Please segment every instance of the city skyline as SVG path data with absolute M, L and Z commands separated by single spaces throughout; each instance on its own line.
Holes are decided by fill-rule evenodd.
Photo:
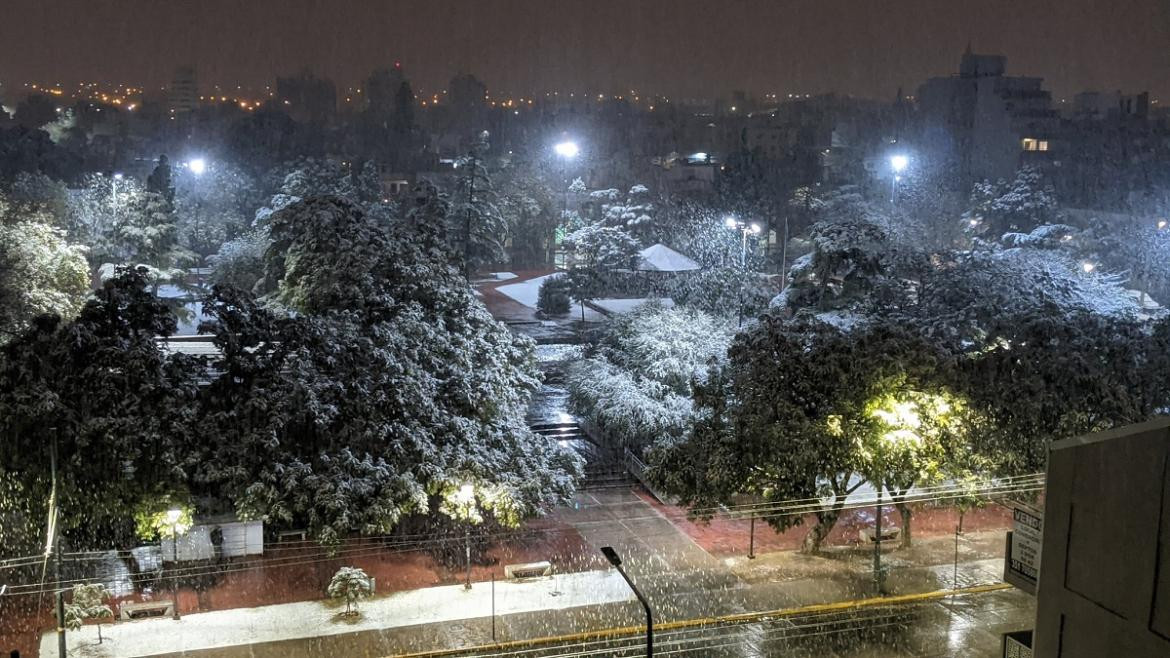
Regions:
M 860 8 L 839 0 L 824 3 L 739 1 L 718 6 L 699 2 L 643 3 L 631 8 L 619 2 L 490 0 L 469 5 L 452 0 L 365 3 L 304 0 L 283 3 L 210 0 L 197 6 L 127 1 L 115 7 L 65 0 L 15 0 L 0 31 L 0 79 L 15 88 L 26 82 L 74 84 L 94 80 L 159 88 L 168 84 L 177 66 L 194 65 L 204 88 L 216 85 L 262 88 L 280 76 L 307 69 L 344 87 L 359 82 L 371 71 L 400 60 L 416 89 L 441 90 L 455 73 L 470 72 L 505 94 L 568 92 L 615 93 L 628 91 L 669 96 L 714 98 L 740 89 L 754 93 L 836 93 L 891 99 L 899 88 L 909 95 L 928 77 L 952 75 L 968 42 L 976 52 L 1002 54 L 1008 58 L 1008 75 L 1041 76 L 1057 100 L 1084 90 L 1148 92 L 1156 99 L 1170 95 L 1170 2 L 1129 0 L 1106 11 L 1099 0 L 1072 3 L 1032 2 L 1024 7 L 1000 0 L 983 3 L 975 16 L 962 3 L 898 0 Z

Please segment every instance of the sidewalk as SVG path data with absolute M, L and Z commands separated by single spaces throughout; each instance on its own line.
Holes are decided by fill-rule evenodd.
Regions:
M 297 602 L 315 602 L 322 598 L 332 576 L 340 566 L 358 566 L 375 578 L 379 592 L 406 591 L 463 582 L 464 571 L 461 566 L 449 568 L 439 565 L 427 551 L 386 548 L 375 539 L 355 539 L 334 556 L 328 556 L 320 546 L 271 544 L 265 557 L 241 559 L 225 563 L 223 572 L 214 572 L 199 591 L 184 584 L 179 590 L 180 612 L 185 615 Z M 473 564 L 472 581 L 489 581 L 494 576 L 503 579 L 503 565 L 547 560 L 553 563 L 558 573 L 597 570 L 605 565 L 603 558 L 589 548 L 573 528 L 548 517 L 528 520 L 523 529 L 494 543 L 486 552 L 485 560 L 491 564 Z M 34 655 L 43 630 L 53 625 L 52 596 L 0 597 L 0 651 L 20 650 L 23 655 Z M 145 600 L 152 597 L 145 592 L 116 598 L 109 603 L 116 609 L 121 602 Z M 127 583 L 112 582 L 108 573 L 90 579 L 104 583 L 112 590 Z M 163 579 L 155 598 L 170 599 L 169 582 Z
M 103 625 L 104 643 L 97 644 L 97 626 L 87 625 L 81 631 L 67 633 L 70 654 L 95 658 L 159 656 L 233 647 L 243 655 L 251 645 L 282 644 L 281 652 L 290 649 L 288 641 L 375 632 L 381 641 L 391 636 L 380 631 L 424 624 L 452 626 L 449 622 L 489 618 L 493 610 L 492 584 L 480 582 L 467 591 L 462 585 L 425 588 L 372 598 L 359 603 L 360 617 L 353 620 L 340 617 L 345 603 L 332 601 L 310 601 L 203 613 L 185 616 L 179 621 L 163 618 Z M 496 582 L 493 607 L 496 615 L 558 610 L 625 601 L 633 598 L 627 585 L 615 570 L 569 573 L 527 582 Z M 57 636 L 50 632 L 41 637 L 41 656 L 54 654 Z M 407 645 L 391 651 L 410 650 Z

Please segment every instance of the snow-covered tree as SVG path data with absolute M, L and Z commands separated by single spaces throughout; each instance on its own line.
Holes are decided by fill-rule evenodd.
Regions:
M 199 174 L 184 170 L 177 178 L 175 205 L 180 240 L 185 247 L 202 257 L 215 253 L 225 241 L 235 237 L 251 225 L 256 210 L 265 199 L 252 177 L 243 170 L 229 163 L 217 162 L 209 165 Z
M 969 232 L 991 241 L 997 241 L 1006 233 L 1027 233 L 1039 226 L 1054 223 L 1058 207 L 1054 192 L 1044 179 L 1041 171 L 1034 167 L 1022 167 L 1013 180 L 993 183 L 985 181 L 976 184 L 971 193 L 967 212 L 962 216 Z
M 571 287 L 567 277 L 558 274 L 543 281 L 538 291 L 537 310 L 545 316 L 553 316 L 564 315 L 570 312 L 571 308 L 570 300 Z
M 217 252 L 209 257 L 208 261 L 211 266 L 211 281 L 215 284 L 234 287 L 247 291 L 253 291 L 264 275 L 264 258 L 269 245 L 268 232 L 266 228 L 257 228 L 245 232 L 233 239 L 225 242 L 220 246 Z
M 448 235 L 456 252 L 462 255 L 465 273 L 473 273 L 486 264 L 503 261 L 505 257 L 504 243 L 509 232 L 506 218 L 500 209 L 499 196 L 495 189 L 485 161 L 489 147 L 487 131 L 483 131 L 477 137 L 468 153 L 457 161 L 457 185 L 450 195 L 451 207 L 448 217 Z
M 147 192 L 143 196 L 139 205 L 129 210 L 124 221 L 119 222 L 114 229 L 114 239 L 121 257 L 115 264 L 145 265 L 156 271 L 156 276 L 162 279 L 181 276 L 181 269 L 194 261 L 194 255 L 180 244 L 178 218 L 162 193 Z
M 663 445 L 651 455 L 652 477 L 688 504 L 709 509 L 715 504 L 729 504 L 736 495 L 749 494 L 768 502 L 816 498 L 824 501 L 805 540 L 804 550 L 815 553 L 836 522 L 848 497 L 866 480 L 891 485 L 891 491 L 902 497 L 907 480 L 917 483 L 952 471 L 950 443 L 963 437 L 958 432 L 924 431 L 930 440 L 907 441 L 901 450 L 886 449 L 891 429 L 882 421 L 887 405 L 903 410 L 904 396 L 944 395 L 948 360 L 942 349 L 891 325 L 863 325 L 847 331 L 803 315 L 791 321 L 772 313 L 739 335 L 732 348 L 728 372 L 719 374 L 730 381 L 705 391 L 704 419 L 685 440 Z M 779 530 L 804 523 L 801 516 L 779 515 L 766 519 Z M 726 419 L 715 418 L 714 413 L 727 413 Z M 935 449 L 947 439 L 947 450 Z M 898 401 L 886 404 L 891 395 Z
M 90 291 L 88 267 L 84 247 L 69 243 L 61 229 L 37 220 L 40 215 L 17 216 L 0 196 L 0 343 L 7 341 L 28 327 L 33 318 L 42 314 L 52 314 L 70 320 L 78 313 Z
M 690 397 L 692 383 L 703 379 L 712 360 L 718 363 L 724 360 L 731 333 L 728 323 L 696 310 L 647 304 L 613 323 L 602 340 L 598 355 L 571 366 L 568 378 L 570 405 L 613 438 L 632 449 L 641 450 L 656 442 L 680 438 L 689 428 L 692 418 Z
M 104 585 L 100 583 L 74 584 L 70 601 L 65 604 L 65 627 L 74 631 L 80 630 L 86 620 L 92 619 L 97 620 L 98 638 L 98 644 L 102 643 L 101 623 L 102 619 L 113 619 L 113 611 L 104 601 L 108 599 L 109 595 Z
M 204 307 L 223 356 L 213 365 L 221 375 L 202 391 L 202 415 L 208 436 L 201 480 L 233 500 L 240 516 L 305 526 L 323 543 L 332 543 L 354 528 L 370 533 L 388 533 L 407 516 L 432 512 L 439 503 L 436 492 L 449 483 L 475 480 L 498 494 L 479 502 L 501 520 L 540 512 L 570 494 L 580 465 L 553 441 L 533 434 L 523 421 L 527 401 L 537 383 L 531 344 L 493 320 L 451 264 L 442 233 L 442 203 L 424 191 L 410 219 L 388 227 L 367 215 L 355 204 L 337 197 L 309 198 L 272 216 L 266 275 L 272 284 L 271 300 L 296 314 L 265 308 L 238 291 L 217 288 Z
M 91 265 L 96 267 L 104 263 L 122 263 L 129 253 L 129 248 L 120 239 L 119 227 L 124 223 L 130 221 L 131 215 L 144 205 L 145 189 L 136 179 L 125 176 L 121 179 L 94 173 L 83 180 L 80 188 L 68 191 L 65 227 L 71 236 L 89 247 L 88 255 Z
M 172 483 L 182 483 L 192 443 L 188 438 L 195 422 L 193 400 L 197 379 L 191 358 L 163 353 L 156 339 L 174 332 L 176 318 L 148 289 L 146 271 L 122 269 L 102 286 L 71 321 L 41 315 L 24 334 L 6 344 L 0 357 L 0 435 L 0 474 L 17 479 L 21 492 L 43 513 L 50 488 L 49 449 L 56 444 L 61 525 L 65 537 L 87 547 L 133 546 L 132 513 L 142 501 L 167 492 Z
M 345 599 L 346 609 L 343 614 L 347 616 L 360 614 L 357 608 L 358 601 L 363 598 L 368 598 L 372 593 L 372 587 L 370 578 L 362 569 L 355 567 L 341 567 L 333 576 L 327 589 L 327 593 L 332 599 Z

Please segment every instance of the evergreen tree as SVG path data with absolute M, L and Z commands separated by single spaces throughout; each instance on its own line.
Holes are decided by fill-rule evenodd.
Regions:
M 449 233 L 456 251 L 462 255 L 464 274 L 469 276 L 484 265 L 501 261 L 505 258 L 504 241 L 508 233 L 506 222 L 498 206 L 498 196 L 495 190 L 485 162 L 489 144 L 487 130 L 477 136 L 467 155 L 459 159 L 458 166 L 460 173 L 452 199 L 452 207 L 448 217 L 451 223 Z

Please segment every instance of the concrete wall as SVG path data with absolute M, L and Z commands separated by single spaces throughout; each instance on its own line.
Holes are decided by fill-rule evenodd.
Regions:
M 1049 462 L 1034 653 L 1037 658 L 1170 657 L 1170 420 L 1161 420 L 1054 443 Z

